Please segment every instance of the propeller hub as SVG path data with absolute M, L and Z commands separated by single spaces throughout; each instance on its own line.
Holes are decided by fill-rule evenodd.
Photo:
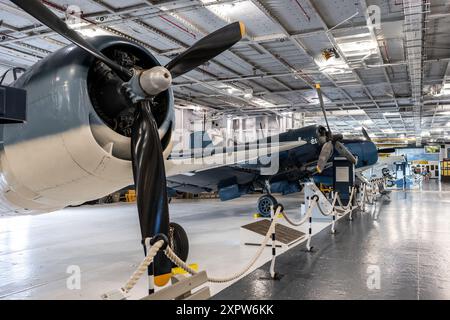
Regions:
M 157 66 L 150 69 L 144 71 L 140 74 L 139 79 L 139 83 L 142 89 L 146 94 L 151 96 L 155 96 L 169 88 L 172 82 L 172 77 L 169 71 L 165 68 L 161 66 Z

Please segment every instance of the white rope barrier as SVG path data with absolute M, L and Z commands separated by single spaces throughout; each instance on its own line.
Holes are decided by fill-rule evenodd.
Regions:
M 293 226 L 299 227 L 300 226 L 304 224 L 308 219 L 311 216 L 314 206 L 318 205 L 318 201 L 317 200 L 313 200 L 313 201 L 308 208 L 306 213 L 302 219 L 298 222 L 295 222 L 290 219 L 284 211 L 284 209 L 281 213 L 287 222 Z
M 329 215 L 334 214 L 335 210 L 336 202 L 337 202 L 338 192 L 334 192 L 333 200 L 331 206 L 331 208 L 328 213 L 325 213 L 318 202 L 317 206 L 322 215 L 327 216 L 331 216 Z
M 281 211 L 281 206 L 278 207 L 268 231 L 259 248 L 257 252 L 251 260 L 241 271 L 234 274 L 228 277 L 220 278 L 208 277 L 208 281 L 214 283 L 224 283 L 235 280 L 245 274 L 255 263 L 259 259 L 265 248 L 271 236 L 274 231 L 276 223 L 276 219 Z M 188 266 L 185 262 L 178 258 L 171 248 L 168 245 L 164 252 L 169 259 L 178 266 L 183 269 L 194 276 L 197 272 Z
M 132 290 L 138 281 L 147 270 L 148 266 L 152 263 L 154 258 L 158 252 L 164 244 L 164 240 L 159 240 L 152 246 L 150 248 L 147 255 L 126 283 L 121 289 L 124 293 L 127 293 Z
M 352 203 L 356 193 L 356 188 L 353 186 L 348 204 L 344 207 L 337 191 L 333 196 L 332 207 L 326 214 L 320 206 L 318 196 L 313 196 L 304 217 L 298 222 L 291 221 L 280 205 L 272 217 L 270 226 L 257 252 L 245 267 L 240 271 L 228 277 L 219 278 L 213 277 L 208 277 L 208 281 L 214 283 L 226 283 L 237 279 L 247 273 L 261 256 L 269 241 L 272 236 L 272 250 L 274 245 L 274 237 L 276 222 L 280 212 L 289 224 L 298 227 L 309 221 L 309 229 L 306 247 L 308 251 L 312 250 L 310 244 L 312 236 L 312 211 L 317 206 L 321 213 L 326 216 L 332 215 L 333 220 L 332 225 L 332 233 L 335 233 L 335 222 L 347 214 L 352 213 L 355 208 L 363 208 L 367 199 L 369 202 L 369 192 L 372 196 L 378 191 L 376 183 L 373 185 L 371 180 L 371 188 L 369 189 L 364 184 L 362 196 L 360 201 L 356 200 L 357 205 L 353 207 Z M 122 288 L 120 290 L 124 295 L 134 288 L 137 282 L 147 270 L 148 266 L 152 263 L 154 258 L 158 252 L 164 245 L 164 240 L 159 240 L 150 247 L 148 247 L 148 253 L 137 269 Z M 167 245 L 164 252 L 168 259 L 191 275 L 199 273 L 190 267 L 187 263 L 180 259 L 172 249 Z M 274 273 L 274 266 L 271 266 L 271 274 Z M 339 202 L 340 208 L 335 204 Z M 271 263 L 274 264 L 274 258 Z

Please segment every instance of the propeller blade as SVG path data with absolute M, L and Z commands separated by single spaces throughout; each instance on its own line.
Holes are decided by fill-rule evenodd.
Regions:
M 369 135 L 365 128 L 363 127 L 362 126 L 362 131 L 363 135 L 367 141 L 372 141 L 372 140 Z
M 67 24 L 63 21 L 44 5 L 40 1 L 34 0 L 9 0 L 39 21 L 54 31 L 103 62 L 116 72 L 117 74 L 122 80 L 127 81 L 132 77 L 132 72 L 113 61 L 108 58 L 95 48 L 80 35 L 75 31 L 67 26 Z
M 357 162 L 357 160 L 355 157 L 348 149 L 344 144 L 339 141 L 336 141 L 335 143 L 335 147 L 339 154 L 344 157 L 349 161 L 354 164 L 358 163 Z
M 320 84 L 316 83 L 318 84 L 315 85 L 319 100 L 320 104 L 324 117 L 329 134 L 331 135 L 331 132 L 327 117 L 326 112 L 325 106 L 324 105 L 323 98 L 321 90 L 321 88 Z
M 168 202 L 165 171 L 164 165 L 163 152 L 158 132 L 158 127 L 154 118 L 151 112 L 151 105 L 148 103 L 142 103 L 136 112 L 136 118 L 133 125 L 131 140 L 133 173 L 137 197 L 137 204 L 142 240 L 160 234 L 164 234 L 168 237 L 169 227 L 169 217 Z M 172 264 L 161 251 L 154 259 L 154 275 L 155 284 L 159 286 L 165 285 L 170 278 Z
M 197 42 L 184 52 L 176 57 L 165 66 L 171 73 L 173 78 L 180 76 L 192 70 L 210 60 L 229 48 L 242 39 L 245 34 L 245 25 L 241 22 L 235 22 L 224 27 L 206 36 Z
M 324 144 L 323 145 L 317 162 L 317 166 L 316 167 L 318 172 L 321 173 L 324 169 L 325 167 L 332 155 L 334 150 L 333 144 L 330 140 Z

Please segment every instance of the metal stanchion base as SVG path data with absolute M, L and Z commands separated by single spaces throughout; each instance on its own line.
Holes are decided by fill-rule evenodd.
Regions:
M 267 277 L 260 277 L 259 280 L 267 280 L 280 281 L 284 276 L 284 275 L 277 273 L 275 273 L 274 277 L 269 276 Z

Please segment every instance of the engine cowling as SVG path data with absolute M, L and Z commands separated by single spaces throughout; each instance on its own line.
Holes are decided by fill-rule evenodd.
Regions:
M 0 189 L 3 207 L 0 211 L 33 212 L 44 212 L 56 210 L 66 206 L 79 204 L 102 197 L 133 183 L 130 149 L 130 128 L 134 106 L 124 93 L 121 84 L 108 68 L 74 45 L 64 48 L 48 56 L 28 70 L 13 86 L 27 89 L 27 124 L 12 124 L 3 126 L 1 133 L 4 143 L 0 153 L 0 162 L 3 177 L 0 181 Z M 132 63 L 139 67 L 147 68 L 159 65 L 158 61 L 146 50 L 121 38 L 106 36 L 92 39 L 93 44 L 111 58 L 124 65 Z M 155 108 L 153 112 L 159 128 L 159 133 L 166 158 L 171 151 L 171 136 L 174 125 L 173 92 L 169 89 L 155 98 Z

